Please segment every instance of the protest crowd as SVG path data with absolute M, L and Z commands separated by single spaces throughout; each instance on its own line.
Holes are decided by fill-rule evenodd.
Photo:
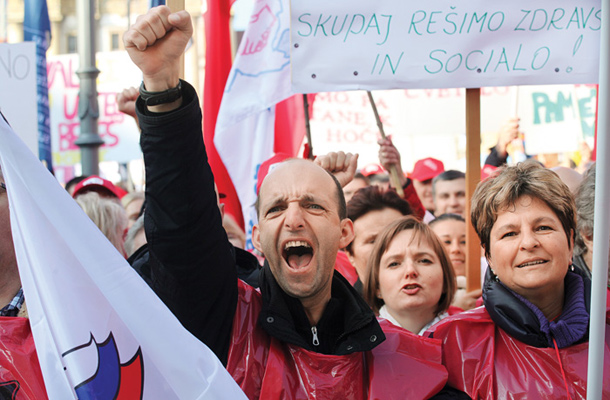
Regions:
M 399 151 L 389 137 L 378 140 L 378 165 L 358 170 L 358 155 L 339 151 L 308 159 L 291 156 L 273 163 L 259 179 L 255 208 L 257 220 L 250 235 L 255 250 L 245 250 L 246 232 L 224 208 L 225 194 L 218 191 L 203 140 L 201 103 L 194 88 L 180 77 L 180 57 L 194 32 L 187 12 L 172 13 L 163 6 L 151 9 L 124 33 L 125 50 L 142 73 L 144 92 L 128 89 L 116 96 L 119 107 L 138 121 L 146 173 L 145 192 L 129 192 L 99 176 L 82 176 L 65 186 L 71 196 L 186 330 L 213 352 L 249 399 L 585 399 L 587 388 L 595 179 L 595 163 L 585 157 L 577 167 L 549 169 L 534 157 L 518 163 L 511 162 L 508 148 L 521 134 L 518 117 L 505 121 L 485 161 L 480 184 L 467 202 L 465 172 L 445 168 L 443 160 L 424 156 L 406 172 Z M 12 234 L 7 193 L 11 190 L 0 173 L 0 283 L 0 314 L 27 330 L 27 294 L 22 290 Z M 35 351 L 30 348 L 28 363 L 10 370 L 32 400 L 46 394 Z M 482 248 L 474 266 L 467 266 L 466 230 L 471 222 Z M 468 268 L 480 268 L 481 287 L 467 288 Z M 610 399 L 610 370 L 606 370 L 603 395 Z M 398 172 L 400 191 L 390 183 L 390 170 Z M 8 358 L 0 357 L 0 372 Z M 610 355 L 608 335 L 604 352 Z

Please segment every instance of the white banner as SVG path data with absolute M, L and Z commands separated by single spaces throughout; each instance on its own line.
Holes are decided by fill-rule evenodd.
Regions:
M 34 42 L 25 42 L 17 44 L 0 43 L 0 109 L 12 127 L 33 153 L 38 157 L 38 139 L 36 75 L 36 50 Z
M 474 0 L 460 1 L 433 0 L 425 2 L 382 0 L 373 1 L 359 0 L 330 2 L 323 0 L 291 0 L 291 57 L 293 90 L 306 93 L 363 89 L 480 87 L 543 84 L 594 83 L 598 80 L 599 57 L 599 33 L 601 25 L 600 0 L 561 0 L 541 2 L 518 0 L 509 2 Z
M 6 183 L 10 209 L 10 222 L 17 261 L 37 353 L 49 399 L 226 399 L 245 399 L 245 395 L 210 349 L 188 332 L 40 162 L 29 151 L 4 121 L 0 119 L 0 162 Z

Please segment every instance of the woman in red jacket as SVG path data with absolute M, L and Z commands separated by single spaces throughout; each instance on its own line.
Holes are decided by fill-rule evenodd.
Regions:
M 408 216 L 399 219 L 389 225 L 380 233 L 371 252 L 368 264 L 368 275 L 364 288 L 364 297 L 377 315 L 415 334 L 421 335 L 431 326 L 449 315 L 448 311 L 456 290 L 456 279 L 451 262 L 440 240 L 428 225 L 412 216 Z
M 429 330 L 429 335 L 443 340 L 443 361 L 449 372 L 449 384 L 464 391 L 473 398 L 492 399 L 515 398 L 561 399 L 586 399 L 590 290 L 590 280 L 572 267 L 572 256 L 576 223 L 576 213 L 573 198 L 568 188 L 555 173 L 534 162 L 526 162 L 505 168 L 498 176 L 481 182 L 473 195 L 471 206 L 471 219 L 482 244 L 489 265 L 483 289 L 484 306 L 444 320 Z M 610 382 L 610 354 L 607 337 L 605 350 L 606 360 L 604 381 Z M 604 398 L 610 398 L 610 387 L 604 387 Z

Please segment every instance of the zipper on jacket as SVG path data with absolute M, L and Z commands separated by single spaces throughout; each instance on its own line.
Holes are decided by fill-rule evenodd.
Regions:
M 315 346 L 319 346 L 319 341 L 317 333 L 317 329 L 316 326 L 312 326 L 314 327 L 311 327 L 311 331 L 313 335 L 313 345 Z

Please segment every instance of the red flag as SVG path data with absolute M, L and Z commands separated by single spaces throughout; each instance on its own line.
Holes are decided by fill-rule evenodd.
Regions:
M 228 173 L 214 145 L 214 136 L 217 117 L 227 78 L 231 68 L 232 60 L 230 34 L 229 26 L 231 6 L 235 0 L 207 0 L 207 11 L 204 15 L 206 42 L 206 58 L 203 103 L 203 134 L 209 160 L 219 192 L 223 193 L 227 196 L 224 201 L 226 212 L 230 213 L 243 228 L 244 223 L 239 200 Z
M 304 107 L 302 95 L 298 94 L 291 97 L 281 102 L 276 105 L 275 135 L 274 150 L 275 153 L 287 153 L 296 156 L 299 150 L 306 132 L 305 126 Z M 311 110 L 313 95 L 309 100 Z

